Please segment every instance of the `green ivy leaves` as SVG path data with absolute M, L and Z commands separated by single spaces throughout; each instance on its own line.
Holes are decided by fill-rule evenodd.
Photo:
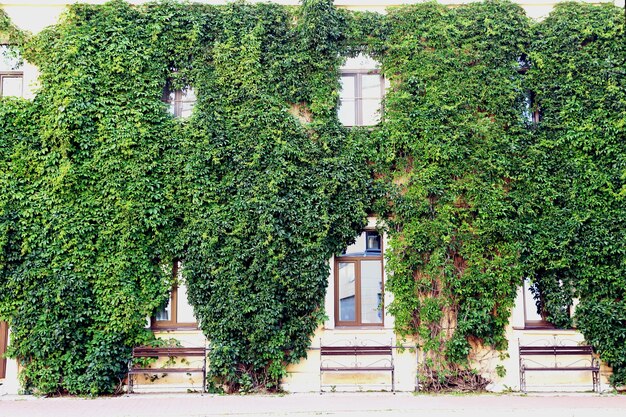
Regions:
M 501 350 L 506 344 L 504 333 L 521 275 L 518 259 L 519 247 L 514 235 L 516 207 L 510 193 L 518 151 L 525 139 L 522 111 L 522 76 L 518 70 L 518 60 L 528 39 L 529 22 L 520 7 L 505 2 L 484 2 L 452 9 L 432 3 L 394 9 L 389 14 L 383 68 L 392 86 L 385 101 L 385 119 L 380 131 L 384 155 L 392 155 L 387 181 L 395 188 L 387 214 L 391 238 L 388 269 L 391 273 L 387 287 L 395 294 L 390 310 L 396 317 L 396 325 L 401 333 L 418 335 L 428 359 L 421 370 L 425 389 L 440 389 L 452 384 L 469 371 L 468 357 L 472 341 L 480 340 Z
M 33 103 L 3 101 L 0 107 L 6 128 L 1 131 L 3 174 L 0 303 L 0 317 L 9 320 L 12 330 L 11 355 L 21 361 L 24 386 L 42 393 L 112 393 L 122 382 L 131 347 L 146 338 L 145 320 L 163 301 L 172 279 L 164 272 L 174 259 L 181 259 L 190 299 L 211 346 L 212 382 L 230 391 L 277 390 L 286 366 L 304 357 L 312 335 L 323 316 L 322 303 L 327 285 L 329 257 L 351 241 L 364 223 L 370 175 L 362 143 L 339 124 L 336 115 L 338 78 L 345 18 L 329 1 L 305 1 L 298 10 L 270 4 L 253 5 L 242 3 L 214 7 L 163 2 L 134 7 L 120 0 L 102 6 L 72 5 L 62 22 L 34 38 L 25 50 L 27 59 L 39 66 L 42 86 Z M 199 97 L 191 120 L 174 120 L 161 100 L 167 79 L 174 88 L 193 87 Z M 292 115 L 292 107 L 303 108 L 309 120 L 302 121 Z
M 572 3 L 557 6 L 549 18 L 535 27 L 529 55 L 533 65 L 527 75 L 527 87 L 536 92 L 537 105 L 543 117 L 533 134 L 533 141 L 527 149 L 528 158 L 520 168 L 524 179 L 521 185 L 524 230 L 522 257 L 524 268 L 535 281 L 542 295 L 542 307 L 551 321 L 560 326 L 572 325 L 567 309 L 577 297 L 580 301 L 574 319 L 577 326 L 606 362 L 613 367 L 613 384 L 620 385 L 626 381 L 624 362 L 626 356 L 623 315 L 625 290 L 623 245 L 626 215 L 620 191 L 624 188 L 624 175 L 626 108 L 626 78 L 623 73 L 626 63 L 626 50 L 623 15 L 619 9 L 611 5 L 595 6 Z
M 575 323 L 614 370 L 613 384 L 626 382 L 624 324 L 623 213 L 626 108 L 624 24 L 615 6 L 560 4 L 546 21 L 532 25 L 518 5 L 496 0 L 450 8 L 431 3 L 393 8 L 385 15 L 337 10 L 329 0 L 306 0 L 297 9 L 268 4 L 189 5 L 166 1 L 136 6 L 117 0 L 101 6 L 74 4 L 59 24 L 30 39 L 11 26 L 6 14 L 0 12 L 0 34 L 19 44 L 27 60 L 39 66 L 41 87 L 34 101 L 0 99 L 0 316 L 12 325 L 11 355 L 20 361 L 24 386 L 39 392 L 108 393 L 120 386 L 131 347 L 150 338 L 144 320 L 164 301 L 172 278 L 164 272 L 174 259 L 181 259 L 192 305 L 211 346 L 212 383 L 231 391 L 276 390 L 288 364 L 305 357 L 310 338 L 321 321 L 330 257 L 354 238 L 372 205 L 389 226 L 388 287 L 396 299 L 389 308 L 402 335 L 418 335 L 425 353 L 424 382 L 435 389 L 456 384 L 485 385 L 470 367 L 468 356 L 477 342 L 505 348 L 504 331 L 521 277 L 531 277 L 550 320 L 561 327 L 572 323 L 566 312 L 574 297 L 581 299 Z M 389 84 L 382 123 L 372 130 L 346 130 L 337 121 L 338 71 L 345 56 L 365 52 L 379 59 Z M 191 86 L 199 97 L 191 119 L 172 119 L 162 99 L 166 83 L 179 90 Z M 536 125 L 525 119 L 525 91 L 532 90 L 543 119 Z M 522 60 L 532 63 L 525 75 L 519 70 Z

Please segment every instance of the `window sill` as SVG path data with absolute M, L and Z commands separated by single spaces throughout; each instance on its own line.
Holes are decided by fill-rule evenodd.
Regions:
M 172 325 L 170 326 L 151 326 L 149 329 L 154 332 L 163 331 L 191 331 L 200 330 L 199 326 L 197 325 Z
M 324 330 L 339 330 L 343 331 L 358 330 L 362 331 L 365 330 L 393 330 L 385 328 L 383 324 L 379 324 L 381 325 L 353 325 L 355 326 L 349 325 L 337 325 L 333 328 L 326 328 L 325 326 Z
M 549 325 L 539 326 L 541 325 L 529 325 L 522 327 L 518 327 L 514 326 L 512 330 L 521 331 L 530 331 L 551 332 L 572 332 L 579 331 L 575 328 L 559 328 Z

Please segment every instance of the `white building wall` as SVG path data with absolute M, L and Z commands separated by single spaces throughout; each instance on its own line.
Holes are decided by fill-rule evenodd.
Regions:
M 313 338 L 308 358 L 288 368 L 290 376 L 285 380 L 284 389 L 295 392 L 317 391 L 320 387 L 319 367 L 320 363 L 319 349 L 320 339 L 324 344 L 346 340 L 371 340 L 406 347 L 397 349 L 394 359 L 396 368 L 395 388 L 400 391 L 413 391 L 416 386 L 416 373 L 418 358 L 413 342 L 398 342 L 393 330 L 395 320 L 386 313 L 383 328 L 336 328 L 334 322 L 334 260 L 330 261 L 329 286 L 324 304 L 329 317 Z M 511 322 L 507 329 L 507 337 L 509 341 L 508 358 L 500 359 L 498 354 L 487 349 L 475 351 L 475 363 L 494 383 L 489 387 L 493 390 L 519 389 L 519 372 L 517 348 L 519 339 L 524 343 L 545 339 L 582 341 L 581 333 L 571 330 L 524 330 L 524 314 L 521 291 L 512 313 Z M 47 26 L 56 23 L 69 4 L 75 3 L 104 4 L 106 0 L 65 1 L 61 0 L 3 0 L 0 6 L 20 29 L 37 33 Z M 355 389 L 369 389 L 368 384 L 385 384 L 389 375 L 361 373 L 357 375 L 328 375 L 323 382 L 328 385 L 352 384 Z M 375 0 L 336 0 L 335 4 L 340 7 L 356 10 L 369 10 L 384 13 L 386 8 L 402 4 L 413 4 L 421 1 Z M 541 19 L 547 16 L 557 0 L 516 0 L 532 18 Z M 0 381 L 0 395 L 19 393 L 17 362 L 8 359 L 6 379 Z M 564 376 L 553 373 L 540 373 L 542 378 L 548 377 L 549 382 L 567 388 L 570 383 L 584 384 L 590 377 L 585 372 L 575 376 L 571 371 Z M 26 63 L 23 69 L 24 79 L 24 97 L 33 98 L 36 92 L 38 72 L 36 67 Z M 173 337 L 195 345 L 205 342 L 200 331 L 160 333 L 159 337 Z M 361 69 L 372 65 L 367 60 L 351 59 L 346 64 L 347 69 Z M 602 387 L 608 388 L 607 379 L 611 369 L 602 369 Z M 494 373 L 497 365 L 503 365 L 507 371 L 505 376 L 501 378 Z M 278 4 L 293 5 L 299 4 L 297 0 L 275 0 Z M 454 0 L 439 0 L 443 4 L 455 5 L 468 2 Z M 196 3 L 215 4 L 225 4 L 223 0 L 203 0 Z M 619 6 L 624 7 L 624 0 L 607 0 Z M 385 306 L 391 302 L 391 293 L 385 293 Z M 368 228 L 375 228 L 375 219 L 370 218 Z M 146 4 L 146 0 L 129 1 L 135 4 Z M 529 376 L 528 385 L 532 385 L 534 376 Z M 592 4 L 599 1 L 586 0 Z

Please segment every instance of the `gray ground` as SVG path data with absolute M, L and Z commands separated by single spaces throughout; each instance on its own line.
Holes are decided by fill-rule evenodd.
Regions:
M 187 394 L 136 394 L 129 396 L 106 398 L 38 398 L 31 396 L 0 396 L 0 417 L 116 417 L 127 416 L 140 417 L 261 416 L 294 416 L 298 417 L 321 416 L 339 416 L 346 417 L 377 416 L 382 417 L 419 415 L 426 417 L 449 416 L 548 416 L 552 417 L 571 416 L 626 417 L 626 395 L 569 394 L 565 395 L 521 395 L 517 394 L 495 395 L 417 395 L 406 393 L 328 393 L 322 394 L 313 393 L 309 394 L 288 394 L 280 396 L 230 396 Z

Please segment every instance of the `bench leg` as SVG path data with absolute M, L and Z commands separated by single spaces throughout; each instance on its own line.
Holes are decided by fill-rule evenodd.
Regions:
M 600 383 L 599 372 L 597 371 L 592 371 L 593 383 L 593 391 L 599 393 L 600 393 Z
M 527 393 L 526 384 L 526 378 L 525 371 L 523 367 L 521 367 L 520 370 L 520 391 L 524 393 Z
M 323 392 L 322 378 L 322 374 L 323 372 L 320 368 L 319 377 L 319 392 L 321 396 Z
M 207 392 L 207 388 L 206 385 L 207 381 L 206 374 L 206 363 L 203 368 L 202 379 L 202 392 L 203 394 Z M 206 359 L 205 360 L 206 362 Z

